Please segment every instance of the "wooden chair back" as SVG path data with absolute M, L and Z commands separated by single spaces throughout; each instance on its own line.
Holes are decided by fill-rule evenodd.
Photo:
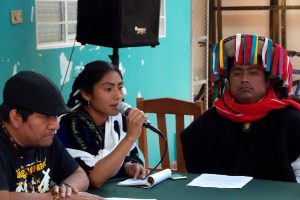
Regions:
M 185 127 L 184 118 L 185 115 L 189 115 L 194 117 L 194 119 L 199 116 L 203 113 L 203 102 L 190 102 L 182 100 L 171 98 L 165 98 L 151 99 L 145 100 L 142 98 L 137 98 L 137 108 L 141 110 L 145 113 L 152 113 L 156 114 L 157 122 L 158 129 L 163 133 L 168 141 L 167 133 L 166 118 L 167 114 L 175 115 L 176 133 L 176 153 L 177 169 L 172 169 L 173 171 L 182 172 L 186 171 L 180 138 L 180 134 Z M 139 146 L 144 155 L 145 161 L 145 167 L 149 169 L 149 164 L 148 149 L 146 129 L 147 128 L 143 128 L 141 136 L 139 138 Z M 164 159 L 162 162 L 162 169 L 170 168 L 170 160 L 169 151 L 168 148 Z M 165 143 L 161 137 L 159 140 L 160 154 L 161 158 L 164 151 L 164 147 Z

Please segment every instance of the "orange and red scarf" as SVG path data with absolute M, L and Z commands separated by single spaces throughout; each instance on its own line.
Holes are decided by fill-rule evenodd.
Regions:
M 239 104 L 235 102 L 232 96 L 229 91 L 226 91 L 223 97 L 215 101 L 215 106 L 219 114 L 231 120 L 236 122 L 247 123 L 256 121 L 266 116 L 270 111 L 284 108 L 288 106 L 293 106 L 300 112 L 300 104 L 290 99 L 278 99 L 275 94 L 272 88 L 269 88 L 266 95 L 264 99 L 257 103 L 249 104 Z

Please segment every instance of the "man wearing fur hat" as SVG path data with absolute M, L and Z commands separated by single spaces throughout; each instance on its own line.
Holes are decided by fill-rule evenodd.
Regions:
M 270 39 L 255 35 L 243 34 L 239 34 L 222 40 L 214 46 L 212 56 L 211 69 L 215 100 L 214 106 L 197 119 L 181 133 L 181 138 L 187 171 L 193 173 L 208 173 L 251 176 L 255 178 L 262 179 L 296 182 L 296 177 L 292 165 L 300 153 L 300 105 L 289 98 L 292 84 L 292 66 L 285 50 Z
M 100 200 L 100 197 L 83 192 L 88 186 L 88 178 L 83 170 L 67 152 L 60 141 L 55 135 L 59 127 L 58 116 L 69 112 L 58 89 L 53 82 L 38 73 L 27 71 L 23 71 L 18 73 L 9 79 L 4 86 L 3 97 L 3 102 L 0 107 L 0 193 L 1 199 L 6 200 L 28 199 L 33 200 L 53 200 L 64 199 L 75 200 L 96 199 Z

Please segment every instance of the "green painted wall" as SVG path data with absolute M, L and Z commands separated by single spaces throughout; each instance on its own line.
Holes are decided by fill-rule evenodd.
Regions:
M 174 0 L 166 0 L 167 26 L 167 36 L 160 39 L 160 45 L 154 48 L 148 47 L 143 47 L 123 48 L 119 50 L 121 66 L 124 71 L 124 80 L 127 93 L 125 100 L 134 106 L 136 97 L 140 94 L 145 98 L 171 97 L 189 100 L 190 94 L 190 1 Z M 38 72 L 52 79 L 60 88 L 63 79 L 72 48 L 65 48 L 45 50 L 36 50 L 35 27 L 34 0 L 18 1 L 20 0 L 0 0 L 0 33 L 1 37 L 0 44 L 0 102 L 2 102 L 2 92 L 5 81 L 16 72 L 24 70 L 30 70 Z M 79 46 L 75 47 L 71 65 L 70 75 L 63 87 L 62 93 L 66 101 L 76 73 L 76 69 L 91 61 L 98 59 L 109 61 L 108 55 L 112 54 L 112 49 L 90 45 L 83 47 Z M 23 9 L 24 23 L 17 25 L 12 25 L 10 21 L 10 10 Z M 150 153 L 150 162 L 153 166 L 158 160 L 158 154 L 157 145 L 154 141 L 154 134 L 150 134 L 150 144 L 154 143 Z M 169 137 L 171 141 L 175 140 L 171 129 Z M 168 143 L 173 147 L 173 142 Z M 172 152 L 174 159 L 174 151 Z

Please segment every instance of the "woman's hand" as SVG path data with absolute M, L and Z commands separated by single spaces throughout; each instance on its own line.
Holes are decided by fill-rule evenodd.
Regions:
M 138 163 L 134 163 L 128 162 L 124 164 L 124 168 L 126 173 L 129 177 L 133 177 L 135 179 L 140 178 L 138 179 L 143 179 L 146 175 L 146 171 L 144 167 L 140 164 Z
M 127 117 L 126 116 L 127 128 L 127 132 L 126 137 L 132 140 L 133 141 L 137 139 L 140 136 L 143 124 L 147 119 L 147 117 L 144 113 L 144 112 L 139 110 L 136 108 L 132 108 L 129 113 Z

